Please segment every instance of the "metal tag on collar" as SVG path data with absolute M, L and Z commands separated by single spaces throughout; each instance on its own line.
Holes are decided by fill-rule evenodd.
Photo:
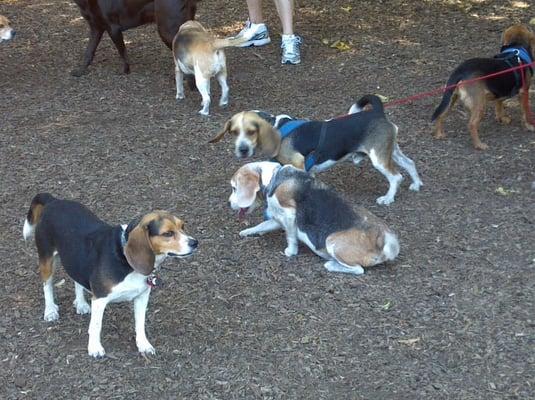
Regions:
M 152 274 L 148 276 L 146 281 L 148 286 L 152 288 L 153 289 L 157 287 L 161 287 L 162 286 L 162 282 L 160 278 L 159 278 L 154 274 Z

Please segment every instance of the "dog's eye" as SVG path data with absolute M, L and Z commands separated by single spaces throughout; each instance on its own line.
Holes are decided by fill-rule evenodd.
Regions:
M 170 231 L 162 233 L 162 236 L 167 237 L 172 237 L 174 236 L 174 232 L 173 231 Z
M 255 134 L 257 132 L 254 130 L 248 130 L 247 132 L 246 130 L 246 135 L 249 136 L 251 136 Z
M 230 133 L 232 136 L 236 136 L 238 135 L 238 131 L 236 130 L 231 130 Z

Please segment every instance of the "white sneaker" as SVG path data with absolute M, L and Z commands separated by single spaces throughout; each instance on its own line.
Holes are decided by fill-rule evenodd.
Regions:
M 252 24 L 248 19 L 243 29 L 233 38 L 239 38 L 244 37 L 249 40 L 238 46 L 240 47 L 261 46 L 271 43 L 267 26 L 263 23 L 257 24 Z
M 281 45 L 282 53 L 281 63 L 284 64 L 290 63 L 291 64 L 298 64 L 301 62 L 300 51 L 300 46 L 302 43 L 302 38 L 296 35 L 282 35 L 282 41 Z

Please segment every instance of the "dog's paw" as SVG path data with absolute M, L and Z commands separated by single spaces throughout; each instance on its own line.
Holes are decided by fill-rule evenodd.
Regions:
M 479 142 L 474 144 L 474 148 L 476 148 L 478 150 L 486 150 L 490 147 L 488 145 L 482 142 Z
M 89 356 L 91 356 L 95 358 L 101 358 L 105 356 L 105 351 L 101 344 L 100 343 L 97 343 L 93 344 L 89 344 L 88 347 L 88 352 Z
M 436 139 L 441 140 L 446 139 L 446 134 L 442 131 L 438 131 L 432 136 Z
M 129 74 L 130 72 L 130 67 L 128 63 L 125 63 L 123 66 L 123 73 L 125 74 Z
M 413 182 L 409 187 L 410 190 L 413 191 L 418 192 L 423 184 L 421 181 L 416 181 L 418 182 Z
M 298 254 L 298 250 L 297 246 L 288 246 L 284 251 L 285 255 L 288 257 L 296 256 Z
M 185 95 L 183 93 L 181 94 L 177 94 L 175 98 L 177 100 L 175 101 L 180 101 L 184 99 L 185 99 Z
M 73 303 L 76 309 L 76 313 L 80 315 L 89 314 L 91 311 L 91 306 L 86 302 L 79 302 L 75 299 Z
M 244 230 L 243 230 L 239 232 L 239 236 L 242 237 L 246 237 L 258 235 L 257 236 L 259 235 L 255 233 L 253 228 L 249 228 Z
M 59 319 L 59 309 L 58 305 L 54 304 L 50 306 L 45 308 L 44 315 L 44 320 L 48 322 L 50 322 L 55 321 Z
M 528 131 L 534 132 L 535 131 L 535 127 L 532 125 L 528 123 L 527 124 L 526 122 L 525 127 Z
M 143 342 L 141 342 L 137 344 L 138 351 L 142 354 L 150 355 L 154 355 L 156 352 L 153 346 L 147 341 Z
M 351 267 L 347 267 L 340 264 L 336 261 L 332 260 L 325 262 L 324 266 L 328 271 L 333 272 L 339 272 L 351 274 L 356 275 L 360 275 L 364 274 L 364 270 L 362 266 L 358 265 Z
M 228 98 L 224 98 L 226 99 L 220 99 L 219 104 L 220 107 L 225 108 L 228 106 L 229 102 Z
M 387 195 L 377 198 L 376 203 L 380 205 L 388 205 L 394 202 L 394 198 L 389 196 L 385 196 Z
M 209 116 L 209 111 L 204 109 L 204 108 L 202 109 L 197 113 L 203 116 Z
M 512 122 L 512 118 L 510 116 L 506 115 L 501 115 L 503 116 L 496 117 L 496 121 L 501 124 L 508 125 Z

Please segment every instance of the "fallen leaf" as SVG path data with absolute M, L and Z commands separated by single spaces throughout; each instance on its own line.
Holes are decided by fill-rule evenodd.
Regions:
M 351 46 L 344 42 L 342 41 L 338 40 L 336 41 L 330 45 L 331 48 L 335 48 L 340 51 L 346 51 L 351 49 Z
M 401 344 L 412 345 L 420 341 L 420 338 L 412 338 L 410 339 L 400 339 L 397 341 Z
M 530 23 L 528 24 L 535 25 L 535 17 L 533 18 L 528 22 Z
M 325 38 L 324 38 L 320 40 L 322 41 L 321 42 L 326 45 L 329 45 L 329 40 Z
M 341 8 L 343 11 L 348 12 L 348 13 L 352 11 L 352 6 L 348 5 L 349 6 L 341 7 Z
M 392 303 L 390 300 L 388 301 L 383 305 L 380 307 L 384 310 L 388 310 L 392 307 Z

